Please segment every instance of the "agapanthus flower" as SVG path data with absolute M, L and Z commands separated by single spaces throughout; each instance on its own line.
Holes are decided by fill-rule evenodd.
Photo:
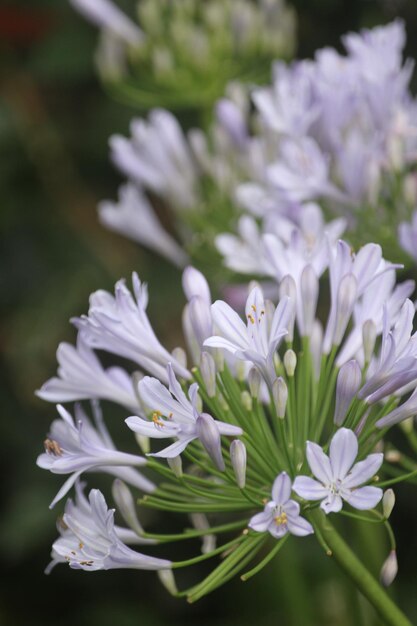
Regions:
M 126 545 L 120 538 L 121 533 L 114 523 L 114 510 L 108 508 L 103 494 L 97 489 L 92 489 L 89 494 L 88 500 L 79 489 L 76 502 L 67 501 L 64 514 L 57 526 L 61 536 L 54 542 L 52 549 L 52 561 L 48 567 L 48 573 L 57 563 L 67 563 L 73 569 L 81 569 L 85 571 L 93 571 L 115 569 L 131 569 L 154 570 L 170 568 L 171 562 L 165 559 L 161 559 L 136 552 Z
M 68 431 L 75 442 L 68 470 L 105 470 L 130 484 L 133 489 L 141 487 L 119 472 L 144 464 L 156 486 L 139 500 L 139 505 L 164 512 L 160 522 L 167 525 L 167 534 L 145 532 L 138 523 L 133 496 L 117 481 L 112 489 L 117 508 L 128 527 L 118 536 L 131 540 L 129 529 L 139 537 L 163 543 L 177 540 L 171 529 L 169 516 L 183 514 L 194 521 L 194 529 L 184 528 L 181 539 L 203 538 L 204 552 L 166 566 L 174 570 L 222 555 L 206 578 L 184 591 L 177 591 L 172 579 L 167 587 L 194 602 L 240 572 L 243 581 L 260 572 L 288 541 L 315 541 L 348 572 L 352 561 L 362 574 L 359 588 L 369 580 L 365 565 L 352 554 L 331 523 L 335 515 L 347 515 L 352 521 L 379 523 L 388 528 L 392 551 L 396 543 L 390 528 L 388 497 L 380 507 L 384 487 L 414 475 L 386 434 L 389 427 L 414 413 L 416 380 L 397 364 L 414 354 L 414 337 L 410 334 L 413 311 L 405 290 L 391 282 L 396 269 L 382 258 L 379 248 L 371 245 L 355 256 L 344 243 L 329 242 L 323 248 L 321 282 L 315 281 L 315 306 L 308 309 L 312 291 L 301 285 L 305 270 L 290 277 L 297 286 L 292 294 L 288 288 L 288 275 L 275 276 L 276 290 L 270 302 L 259 284 L 250 286 L 244 319 L 229 305 L 219 300 L 212 305 L 209 285 L 202 274 L 190 266 L 182 275 L 187 308 L 197 297 L 207 319 L 198 332 L 198 322 L 183 325 L 188 345 L 212 331 L 195 354 L 190 350 L 188 368 L 184 367 L 185 357 L 177 350 L 177 368 L 170 359 L 162 366 L 169 353 L 157 342 L 143 307 L 123 305 L 111 319 L 111 353 L 123 358 L 134 353 L 132 346 L 155 345 L 155 350 L 146 349 L 146 362 L 135 358 L 133 367 L 142 369 L 133 379 L 141 410 L 131 417 L 125 408 L 124 419 L 146 449 L 146 457 L 119 453 L 103 434 L 88 427 L 86 440 L 66 414 L 63 440 L 51 433 L 47 460 L 52 469 L 67 453 L 65 447 Z M 339 290 L 345 275 L 355 280 L 354 301 L 344 308 L 337 341 L 327 351 L 320 329 L 327 326 L 335 303 L 326 308 L 323 290 L 328 294 L 332 280 Z M 70 512 L 63 520 L 70 530 L 54 547 L 54 559 L 67 557 L 78 536 Z M 384 321 L 379 320 L 366 294 L 379 282 L 384 285 Z M 113 533 L 95 559 L 99 567 L 115 566 L 111 545 L 115 541 Z M 294 325 L 295 302 L 312 317 L 302 331 Z M 97 537 L 95 513 L 89 520 L 83 502 L 83 529 L 88 536 Z M 91 556 L 88 548 L 75 548 L 70 561 L 77 567 Z M 137 557 L 120 553 L 117 541 L 117 566 L 130 567 Z M 384 595 L 384 601 L 371 600 L 383 616 L 389 601 Z M 350 341 L 354 353 L 346 360 L 337 360 Z M 113 313 L 114 301 L 108 293 L 102 300 Z M 85 465 L 73 465 L 85 451 Z M 394 452 L 399 463 L 399 467 L 390 467 Z M 157 439 L 169 439 L 168 447 L 161 447 Z M 342 315 L 339 297 L 335 317 Z M 377 402 L 371 395 L 383 389 Z M 120 331 L 120 326 L 129 330 L 128 336 Z
M 309 522 L 300 516 L 300 505 L 295 501 L 290 498 L 292 487 L 290 477 L 284 472 L 278 475 L 273 484 L 272 491 L 272 499 L 266 504 L 263 512 L 255 515 L 249 522 L 249 527 L 258 532 L 263 532 L 267 531 L 274 537 L 278 539 L 284 536 L 287 532 L 297 536 L 304 536 L 314 533 L 313 528 Z
M 297 476 L 294 482 L 293 489 L 300 496 L 308 500 L 321 500 L 321 508 L 327 513 L 340 511 L 344 500 L 352 506 L 360 510 L 365 510 L 374 508 L 382 498 L 382 489 L 374 486 L 360 486 L 369 481 L 377 472 L 383 463 L 383 453 L 371 454 L 362 461 L 355 463 L 359 448 L 357 438 L 353 431 L 346 428 L 340 428 L 331 440 L 329 456 L 325 454 L 320 446 L 312 442 L 307 442 L 306 456 L 310 468 L 316 479 L 305 476 Z
M 103 423 L 99 424 L 99 428 L 95 428 L 87 417 L 82 411 L 78 410 L 76 423 L 68 411 L 63 406 L 57 405 L 61 419 L 55 420 L 52 424 L 47 438 L 44 443 L 45 451 L 37 458 L 37 465 L 56 474 L 70 475 L 58 492 L 51 504 L 51 508 L 66 495 L 81 474 L 87 471 L 103 471 L 120 477 L 144 491 L 149 492 L 154 491 L 155 485 L 133 468 L 146 465 L 146 460 L 141 456 L 118 451 L 115 447 Z

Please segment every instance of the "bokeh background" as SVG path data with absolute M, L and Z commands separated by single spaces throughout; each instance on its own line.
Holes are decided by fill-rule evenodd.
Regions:
M 0 1 L 0 226 L 1 240 L 0 291 L 0 382 L 1 404 L 0 431 L 1 510 L 0 525 L 0 626 L 13 626 L 114 626 L 149 626 L 193 624 L 227 626 L 248 624 L 298 626 L 361 624 L 360 600 L 319 552 L 285 554 L 260 577 L 245 586 L 236 581 L 193 607 L 169 598 L 154 577 L 135 572 L 77 573 L 60 566 L 47 578 L 43 573 L 55 534 L 54 521 L 56 514 L 47 509 L 58 483 L 34 466 L 55 408 L 37 399 L 33 392 L 56 370 L 55 351 L 60 340 L 74 340 L 75 334 L 68 322 L 70 317 L 86 311 L 88 295 L 97 288 L 111 289 L 116 280 L 136 269 L 151 286 L 151 316 L 160 335 L 172 347 L 180 326 L 180 272 L 129 242 L 101 228 L 96 218 L 96 201 L 114 195 L 120 180 L 108 160 L 107 137 L 114 132 L 126 133 L 130 118 L 138 111 L 108 99 L 94 73 L 93 58 L 97 32 L 72 11 L 65 0 Z M 340 47 L 339 37 L 346 31 L 386 22 L 399 15 L 405 20 L 408 34 L 407 55 L 417 59 L 417 2 L 413 0 L 293 0 L 299 20 L 297 57 L 308 57 L 325 44 Z M 397 490 L 399 500 L 393 519 L 399 543 L 400 572 L 393 592 L 408 615 L 417 622 L 417 503 L 413 492 L 405 486 Z M 371 540 L 359 527 L 356 548 Z M 300 566 L 305 572 L 304 583 L 296 575 Z M 380 558 L 376 553 L 372 566 L 376 572 Z M 370 613 L 365 625 L 378 623 Z M 183 113 L 182 123 L 187 124 L 187 113 Z M 305 579 L 315 582 L 307 587 Z

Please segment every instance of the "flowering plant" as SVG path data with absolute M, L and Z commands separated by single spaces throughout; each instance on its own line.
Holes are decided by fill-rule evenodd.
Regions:
M 266 298 L 260 284 L 250 284 L 244 319 L 228 304 L 220 299 L 212 304 L 210 290 L 203 274 L 188 266 L 182 277 L 187 303 L 182 317 L 188 355 L 179 347 L 170 353 L 158 340 L 147 315 L 148 291 L 134 273 L 132 294 L 123 280 L 117 283 L 114 296 L 102 290 L 91 295 L 89 314 L 72 320 L 79 331 L 77 348 L 60 345 L 58 376 L 46 382 L 37 395 L 53 402 L 92 400 L 94 424 L 77 403 L 75 423 L 66 409 L 59 408 L 61 419 L 54 422 L 37 465 L 56 473 L 70 475 L 50 506 L 58 502 L 76 484 L 76 500 L 68 500 L 52 553 L 52 564 L 67 561 L 72 568 L 90 570 L 126 567 L 156 570 L 171 593 L 195 601 L 239 574 L 244 582 L 262 570 L 288 542 L 314 540 L 342 567 L 388 625 L 410 624 L 336 530 L 338 514 L 386 527 L 392 549 L 381 570 L 381 583 L 389 586 L 397 571 L 394 536 L 388 519 L 395 500 L 391 485 L 417 476 L 414 462 L 396 451 L 387 434 L 391 426 L 405 421 L 417 411 L 414 389 L 417 381 L 416 335 L 411 333 L 415 306 L 407 299 L 414 287 L 410 281 L 395 284 L 395 266 L 384 259 L 379 245 L 367 244 L 355 255 L 346 243 L 328 238 L 318 250 L 294 230 L 287 245 L 275 246 L 275 289 L 269 288 L 275 303 Z M 189 514 L 196 528 L 175 534 L 155 534 L 142 529 L 130 487 L 141 490 L 139 505 L 172 514 Z M 125 407 L 127 427 L 135 433 L 142 455 L 118 451 L 104 425 L 99 403 L 104 398 Z M 203 553 L 181 562 L 135 551 L 130 545 L 141 544 L 154 551 L 153 545 L 190 540 L 203 538 Z M 103 495 L 94 488 L 86 499 L 79 477 L 92 471 L 114 475 L 113 498 L 125 526 L 115 525 L 114 510 L 108 508 Z M 221 560 L 203 580 L 179 592 L 172 572 L 219 556 Z M 124 358 L 140 369 L 130 372 L 118 366 L 105 369 L 96 355 L 96 349 Z M 316 314 L 323 306 L 322 286 L 327 280 L 330 291 L 330 308 L 320 322 Z M 407 425 L 404 431 L 415 450 L 415 436 Z

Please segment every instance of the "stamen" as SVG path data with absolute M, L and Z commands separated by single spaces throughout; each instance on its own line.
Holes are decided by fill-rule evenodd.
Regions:
M 287 516 L 285 512 L 282 512 L 281 514 L 273 518 L 277 526 L 285 525 L 287 522 Z
M 162 415 L 161 414 L 159 411 L 155 411 L 152 416 L 152 420 L 156 427 L 157 426 L 158 426 L 162 428 L 164 427 L 164 423 L 158 418 Z
M 51 454 L 55 456 L 61 456 L 62 454 L 62 450 L 60 446 L 57 441 L 48 438 L 44 440 L 44 445 L 45 451 L 46 453 Z

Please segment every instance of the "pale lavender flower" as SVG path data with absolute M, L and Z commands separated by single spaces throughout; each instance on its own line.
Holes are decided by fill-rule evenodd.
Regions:
M 158 253 L 179 267 L 183 267 L 187 261 L 187 255 L 176 241 L 168 234 L 159 221 L 149 201 L 139 187 L 130 182 L 119 188 L 119 196 L 118 203 L 106 200 L 99 203 L 98 209 L 100 222 L 106 227 L 127 237 Z
M 394 327 L 385 308 L 384 312 L 383 331 L 379 358 L 372 360 L 368 370 L 368 379 L 357 395 L 369 403 L 377 402 L 383 398 L 394 393 L 417 379 L 417 333 L 412 334 L 415 308 L 411 300 L 406 300 L 402 307 Z
M 239 436 L 243 433 L 242 428 L 216 420 L 207 414 L 202 414 L 198 406 L 198 383 L 193 383 L 189 388 L 187 397 L 177 380 L 172 367 L 168 364 L 167 371 L 169 390 L 157 379 L 145 376 L 139 383 L 139 391 L 141 399 L 153 414 L 150 421 L 137 416 L 131 416 L 125 420 L 129 428 L 135 432 L 150 438 L 162 439 L 169 438 L 176 439 L 175 443 L 150 456 L 166 458 L 173 458 L 181 454 L 190 442 L 196 439 L 201 439 L 206 448 L 209 449 L 206 434 L 209 427 L 218 434 L 217 442 L 213 440 L 213 449 L 210 454 L 217 465 L 221 464 L 219 460 L 221 456 L 220 435 L 233 436 Z
M 52 561 L 45 572 L 49 573 L 56 564 L 67 562 L 72 569 L 82 569 L 86 571 L 92 571 L 127 568 L 132 569 L 155 570 L 171 568 L 171 562 L 164 559 L 160 559 L 139 553 L 128 547 L 121 538 L 125 529 L 118 529 L 114 523 L 114 509 L 108 509 L 104 496 L 99 490 L 95 489 L 90 491 L 88 500 L 78 491 L 76 504 L 68 499 L 61 524 L 57 524 L 61 537 L 54 542 L 52 549 Z
M 82 473 L 91 470 L 109 473 L 120 478 L 146 492 L 154 491 L 155 485 L 132 467 L 137 466 L 146 466 L 146 460 L 142 456 L 117 451 L 102 421 L 96 429 L 78 406 L 75 420 L 65 408 L 59 405 L 57 407 L 61 419 L 53 420 L 48 437 L 45 441 L 45 452 L 38 456 L 37 465 L 56 474 L 71 474 L 60 489 L 50 505 L 50 509 L 68 492 Z
M 184 308 L 182 320 L 183 322 L 183 330 L 187 345 L 192 355 L 194 362 L 199 362 L 204 341 L 213 334 L 213 326 L 211 312 L 211 295 L 209 286 L 203 274 L 194 268 L 190 266 L 184 270 L 182 280 L 183 290 L 188 302 Z
M 254 90 L 252 97 L 262 119 L 269 128 L 281 134 L 286 134 L 294 136 L 302 136 L 307 133 L 320 112 L 319 104 L 314 98 L 314 92 L 312 82 L 313 77 L 311 63 L 305 61 L 296 63 L 290 68 L 280 61 L 273 65 L 273 83 L 271 87 L 265 87 Z
M 58 376 L 47 380 L 36 394 L 42 399 L 51 402 L 70 402 L 75 400 L 92 399 L 106 399 L 126 407 L 130 410 L 136 410 L 140 409 L 133 387 L 131 377 L 123 368 L 115 366 L 105 369 L 92 349 L 88 346 L 79 332 L 76 347 L 63 341 L 57 349 L 58 371 Z
M 223 98 L 216 102 L 216 117 L 220 125 L 227 133 L 232 142 L 239 148 L 243 149 L 248 139 L 248 130 L 246 120 L 238 105 L 230 99 L 226 98 Z
M 205 346 L 226 350 L 241 360 L 249 361 L 255 365 L 263 375 L 267 383 L 272 386 L 276 377 L 273 359 L 275 352 L 282 340 L 288 333 L 288 324 L 293 313 L 293 304 L 288 297 L 282 298 L 269 323 L 266 314 L 266 307 L 262 290 L 256 286 L 250 293 L 246 303 L 245 313 L 247 321 L 246 325 L 235 311 L 223 301 L 216 301 L 212 306 L 212 314 L 214 323 L 217 329 L 218 335 L 211 337 L 204 342 Z
M 70 0 L 73 7 L 80 12 L 83 16 L 96 25 L 132 46 L 136 46 L 142 42 L 144 37 L 143 33 L 139 27 L 131 20 L 110 0 Z
M 399 242 L 403 250 L 408 254 L 417 262 L 417 211 L 414 211 L 411 222 L 400 222 L 398 229 L 398 236 Z
M 314 533 L 313 526 L 300 515 L 300 507 L 298 503 L 290 498 L 291 494 L 291 480 L 285 471 L 276 476 L 272 489 L 272 499 L 266 504 L 263 512 L 259 513 L 252 517 L 248 525 L 252 529 L 258 532 L 268 532 L 274 537 L 278 539 L 289 533 L 298 536 L 305 536 Z
M 171 363 L 177 374 L 185 379 L 190 377 L 188 370 L 163 347 L 157 338 L 149 321 L 146 311 L 148 300 L 147 286 L 139 280 L 137 273 L 133 273 L 132 278 L 134 298 L 123 280 L 116 282 L 114 298 L 108 291 L 101 290 L 97 291 L 90 296 L 90 305 L 88 315 L 73 319 L 75 326 L 82 331 L 84 339 L 91 347 L 104 350 L 132 360 L 151 373 L 166 380 L 166 364 Z
M 301 497 L 307 500 L 322 500 L 320 505 L 326 514 L 333 512 L 339 512 L 342 508 L 344 500 L 353 507 L 363 511 L 374 508 L 382 498 L 383 493 L 382 489 L 372 486 L 361 486 L 372 478 L 383 463 L 383 453 L 377 453 L 371 454 L 362 461 L 355 463 L 358 452 L 358 440 L 353 431 L 345 428 L 340 428 L 331 440 L 329 456 L 326 455 L 318 444 L 311 442 L 307 442 L 306 450 L 308 463 L 313 474 L 318 480 L 305 476 L 297 476 L 293 485 L 293 490 Z
M 361 384 L 361 378 L 362 372 L 357 360 L 350 360 L 341 367 L 337 377 L 335 409 L 334 414 L 334 423 L 339 426 L 343 423 L 350 405 Z
M 146 189 L 161 195 L 180 209 L 194 209 L 197 202 L 195 189 L 197 172 L 193 158 L 185 136 L 175 117 L 168 111 L 161 109 L 154 109 L 149 115 L 148 121 L 138 118 L 134 119 L 131 123 L 131 140 L 118 135 L 110 137 L 111 156 L 114 163 L 123 173 Z

